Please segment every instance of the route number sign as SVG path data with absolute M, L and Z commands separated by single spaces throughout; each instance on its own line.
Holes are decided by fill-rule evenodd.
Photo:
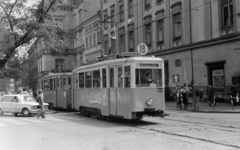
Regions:
M 143 55 L 147 54 L 148 50 L 148 46 L 144 43 L 140 43 L 137 48 L 137 49 L 139 53 L 139 54 Z

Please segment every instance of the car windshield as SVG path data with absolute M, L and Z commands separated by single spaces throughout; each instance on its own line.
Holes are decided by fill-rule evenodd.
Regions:
M 30 96 L 22 96 L 24 97 L 23 101 L 26 102 L 35 102 L 36 101 L 34 97 Z

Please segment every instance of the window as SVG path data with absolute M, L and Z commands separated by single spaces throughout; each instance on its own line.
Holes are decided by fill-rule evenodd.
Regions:
M 124 21 L 124 1 L 122 0 L 120 1 L 119 2 L 119 15 L 120 13 L 119 21 L 122 22 Z
M 108 18 L 107 9 L 103 11 L 104 21 L 108 21 Z M 104 29 L 107 29 L 108 25 L 107 23 L 104 23 Z
M 226 27 L 233 26 L 233 0 L 222 0 L 222 21 L 223 27 Z
M 10 96 L 4 96 L 1 100 L 1 102 L 10 102 L 11 98 L 10 100 Z
M 16 102 L 18 102 L 18 98 L 16 96 L 12 96 L 11 101 L 12 102 L 18 103 Z
M 93 46 L 96 46 L 97 45 L 96 40 L 96 34 L 94 32 L 93 37 Z
M 97 71 L 93 71 L 93 87 L 96 88 L 100 88 L 100 79 L 101 81 L 100 74 L 100 70 L 95 70 Z
M 89 48 L 93 47 L 92 46 L 92 36 L 90 34 L 89 39 Z
M 130 87 L 131 81 L 131 75 L 130 66 L 124 66 L 124 87 L 126 88 Z
M 136 69 L 136 87 L 160 87 L 164 86 L 162 84 L 162 70 L 160 69 Z
M 63 28 L 63 20 L 61 19 L 55 19 L 56 25 L 57 25 L 62 28 Z
M 118 87 L 123 87 L 123 74 L 122 67 L 118 67 Z
M 177 59 L 179 60 L 175 60 L 175 67 L 180 67 L 181 65 L 181 59 Z
M 115 48 L 116 50 L 116 40 L 111 38 L 111 50 L 110 48 L 111 52 L 110 50 L 109 55 L 111 54 L 115 54 L 116 52 Z
M 157 23 L 157 44 L 163 44 L 164 40 L 164 19 L 160 19 L 162 20 L 158 20 Z
M 79 54 L 79 62 L 80 66 L 83 65 L 83 54 L 81 54 L 83 53 Z
M 162 0 L 156 0 L 156 4 L 159 5 L 164 1 Z
M 181 13 L 176 13 L 178 14 L 174 14 L 173 17 L 173 28 L 174 26 L 173 30 L 174 34 L 173 39 L 173 41 L 178 40 L 182 39 L 181 38 Z
M 151 6 L 151 0 L 145 0 L 144 2 L 144 6 L 145 10 L 149 10 Z
M 133 17 L 133 0 L 129 0 L 128 3 L 128 17 L 131 18 Z
M 114 68 L 110 68 L 109 71 L 109 75 L 110 73 L 109 77 L 110 83 L 109 81 L 110 86 L 111 87 L 109 88 L 114 87 Z
M 114 16 L 115 14 L 115 5 L 113 5 L 110 7 L 111 11 L 110 13 L 111 17 L 111 22 L 114 22 L 115 20 Z M 113 24 L 111 24 L 111 27 L 113 27 Z
M 62 72 L 64 67 L 64 60 L 62 59 L 56 59 L 55 62 L 55 68 L 57 72 Z
M 78 22 L 79 26 L 82 22 L 82 9 L 78 11 L 78 18 L 79 18 Z
M 120 41 L 119 39 L 120 43 L 119 42 L 120 45 L 120 52 L 125 52 L 125 38 L 124 34 L 121 34 L 120 37 Z
M 79 88 L 84 88 L 84 73 L 79 73 Z
M 88 37 L 86 37 L 86 48 L 88 48 Z
M 49 79 L 49 90 L 53 90 L 53 79 Z
M 90 71 L 85 73 L 86 84 L 86 88 L 92 88 L 92 72 Z
M 104 0 L 104 4 L 107 3 L 107 0 Z
M 106 73 L 106 69 L 102 69 L 102 87 L 105 88 L 107 87 L 107 80 Z
M 105 39 L 104 44 L 105 48 L 105 52 L 108 51 L 109 47 L 108 36 L 106 36 Z
M 151 23 L 150 23 L 146 25 L 145 26 L 146 32 L 145 30 L 146 34 L 146 43 L 148 47 L 151 47 Z
M 135 32 L 131 31 L 129 33 L 129 52 L 134 52 L 134 33 Z

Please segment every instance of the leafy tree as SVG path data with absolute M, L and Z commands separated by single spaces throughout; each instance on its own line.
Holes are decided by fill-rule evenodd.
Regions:
M 61 28 L 55 21 L 51 14 L 53 14 L 55 10 L 58 3 L 62 3 L 62 0 L 39 0 L 37 4 L 35 4 L 30 7 L 26 5 L 27 0 L 0 0 L 0 70 L 4 70 L 5 66 L 10 70 L 9 74 L 4 74 L 7 75 L 14 74 L 13 67 L 16 62 L 21 64 L 24 60 L 19 58 L 21 58 L 21 53 L 19 56 L 18 53 L 21 52 L 26 53 L 28 49 L 37 39 L 41 39 L 45 45 L 46 48 L 52 50 L 56 51 L 60 51 L 64 50 L 62 46 L 65 43 L 70 42 L 65 39 L 71 39 L 71 33 L 66 29 Z M 59 44 L 57 48 L 55 43 L 64 43 L 59 46 Z

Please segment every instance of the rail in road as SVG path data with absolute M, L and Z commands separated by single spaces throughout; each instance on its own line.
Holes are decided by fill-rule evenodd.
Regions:
M 142 130 L 148 130 L 156 133 L 160 133 L 175 136 L 187 138 L 196 140 L 209 143 L 214 144 L 221 146 L 227 146 L 225 147 L 240 149 L 240 143 L 239 139 L 240 131 L 240 124 L 238 125 L 231 125 L 220 123 L 218 124 L 217 120 L 213 120 L 208 123 L 207 122 L 207 118 L 205 122 L 200 122 L 196 120 L 198 119 L 201 121 L 205 118 L 190 117 L 186 118 L 189 120 L 182 120 L 176 117 L 177 118 L 171 117 L 173 118 L 164 117 L 166 118 L 152 117 L 144 117 L 144 119 L 140 121 L 135 121 L 120 119 L 112 118 L 108 118 L 107 121 L 108 121 L 126 126 L 130 126 Z M 214 122 L 216 123 L 211 123 Z

